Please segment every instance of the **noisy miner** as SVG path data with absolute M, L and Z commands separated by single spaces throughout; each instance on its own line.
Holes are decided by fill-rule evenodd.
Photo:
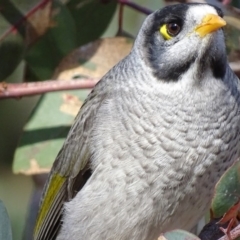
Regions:
M 156 240 L 160 233 L 177 228 L 190 230 L 209 207 L 215 184 L 227 168 L 238 158 L 240 149 L 240 84 L 238 79 L 229 67 L 225 50 L 224 35 L 221 28 L 225 25 L 221 10 L 213 6 L 205 4 L 181 4 L 168 6 L 148 16 L 142 26 L 130 54 L 109 71 L 94 88 L 87 98 L 75 120 L 66 140 L 53 165 L 44 193 L 34 233 L 34 240 Z

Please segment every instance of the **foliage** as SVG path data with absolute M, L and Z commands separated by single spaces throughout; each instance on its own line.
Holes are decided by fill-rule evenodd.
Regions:
M 42 80 L 50 78 L 61 60 L 66 55 L 75 48 L 100 37 L 108 25 L 115 11 L 117 5 L 117 1 L 106 1 L 82 0 L 61 1 L 57 0 L 35 0 L 31 2 L 28 0 L 20 1 L 15 3 L 3 0 L 0 4 L 1 15 L 10 22 L 2 21 L 2 25 L 0 25 L 0 53 L 8 58 L 1 58 L 0 67 L 0 80 L 4 80 L 17 66 L 21 60 L 25 59 L 28 69 L 27 78 L 33 80 Z M 13 58 L 11 54 L 14 50 L 15 57 Z

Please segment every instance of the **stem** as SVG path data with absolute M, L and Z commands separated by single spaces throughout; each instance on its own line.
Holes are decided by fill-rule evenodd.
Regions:
M 122 29 L 123 21 L 123 16 L 124 4 L 120 3 L 119 11 L 118 24 L 118 31 L 117 35 L 121 35 L 122 31 L 123 27 Z
M 240 225 L 237 225 L 234 229 L 230 231 L 229 236 L 231 236 L 231 239 L 235 239 L 240 236 Z M 227 237 L 226 235 L 222 237 L 217 240 L 229 240 L 228 235 Z
M 12 23 L 12 27 L 7 30 L 0 38 L 0 41 L 4 39 L 5 37 L 11 33 L 13 33 L 17 31 L 22 35 L 24 36 L 25 33 L 22 30 L 21 25 L 25 22 L 27 22 L 27 19 L 31 16 L 41 8 L 43 8 L 47 3 L 53 1 L 51 0 L 42 0 L 41 2 L 32 8 L 29 12 L 24 15 L 21 16 L 19 11 L 19 15 L 22 17 L 17 21 L 18 22 Z M 10 19 L 7 18 L 6 14 L 4 15 L 11 23 Z M 2 10 L 2 14 L 4 13 Z
M 10 84 L 3 82 L 0 83 L 0 99 L 9 98 L 19 98 L 25 96 L 30 96 L 42 94 L 49 92 L 61 91 L 68 90 L 85 89 L 89 89 L 93 88 L 98 81 L 99 80 L 93 79 L 83 79 L 79 80 L 73 80 L 65 81 L 63 80 L 59 81 L 52 80 L 41 82 L 20 83 Z
M 131 1 L 127 0 L 118 0 L 119 3 L 125 5 L 126 5 L 144 14 L 148 15 L 152 13 L 153 11 L 144 7 L 141 6 Z

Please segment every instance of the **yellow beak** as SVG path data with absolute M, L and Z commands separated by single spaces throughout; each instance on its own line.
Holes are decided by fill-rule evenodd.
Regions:
M 222 18 L 217 15 L 212 14 L 208 14 L 202 19 L 202 23 L 198 25 L 195 29 L 196 32 L 202 37 L 203 37 L 208 34 L 213 32 L 226 25 L 226 23 Z

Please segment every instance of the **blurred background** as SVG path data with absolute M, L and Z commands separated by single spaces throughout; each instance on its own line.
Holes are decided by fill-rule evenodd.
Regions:
M 127 6 L 121 7 L 120 1 L 98 0 L 61 0 L 57 1 L 35 0 L 0 0 L 0 83 L 0 92 L 4 90 L 5 83 L 17 83 L 35 81 L 41 81 L 53 79 L 62 80 L 93 78 L 98 79 L 130 51 L 133 40 L 148 12 L 160 8 L 174 1 L 152 0 L 134 0 L 132 7 Z M 20 97 L 13 99 L 4 98 L 0 99 L 0 197 L 6 208 L 10 218 L 13 236 L 14 240 L 25 239 L 30 240 L 31 228 L 34 222 L 31 206 L 36 207 L 45 178 L 58 151 L 62 144 L 76 113 L 90 90 L 77 90 L 60 93 L 52 93 L 34 96 Z M 235 71 L 239 73 L 240 39 L 239 0 L 210 1 L 224 8 L 230 27 L 225 31 L 228 38 L 227 46 L 230 61 Z M 26 220 L 29 224 L 29 229 L 25 229 Z M 109 38 L 115 38 L 102 41 L 98 39 Z M 134 3 L 144 8 L 135 7 Z M 121 16 L 121 9 L 125 10 Z

